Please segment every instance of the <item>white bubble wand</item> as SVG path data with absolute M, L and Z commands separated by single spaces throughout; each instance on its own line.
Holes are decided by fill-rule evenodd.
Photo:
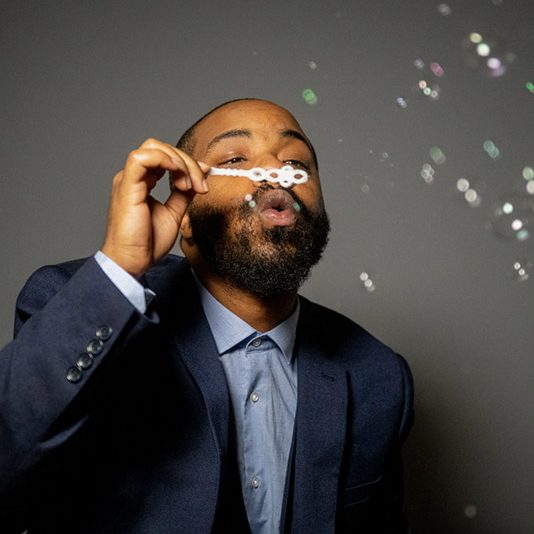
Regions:
M 296 185 L 304 183 L 308 180 L 308 173 L 300 169 L 294 169 L 291 165 L 287 165 L 280 168 L 265 169 L 260 167 L 256 167 L 251 169 L 224 168 L 212 167 L 210 171 L 210 175 L 235 176 L 241 176 L 246 177 L 253 181 L 258 182 L 265 181 L 273 183 L 277 183 L 286 188 L 292 185 Z

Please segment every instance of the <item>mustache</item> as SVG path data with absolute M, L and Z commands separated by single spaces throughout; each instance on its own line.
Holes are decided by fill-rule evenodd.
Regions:
M 252 199 L 257 203 L 263 194 L 267 191 L 278 189 L 267 183 L 262 183 L 252 195 Z M 289 194 L 295 202 L 297 202 L 303 211 L 307 212 L 308 210 L 298 195 L 294 191 L 292 187 L 282 189 Z

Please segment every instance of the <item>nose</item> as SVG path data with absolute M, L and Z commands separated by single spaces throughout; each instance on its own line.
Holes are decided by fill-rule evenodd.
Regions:
M 275 156 L 271 154 L 267 154 L 258 158 L 254 165 L 256 167 L 261 167 L 267 169 L 276 168 L 280 168 L 285 164 Z

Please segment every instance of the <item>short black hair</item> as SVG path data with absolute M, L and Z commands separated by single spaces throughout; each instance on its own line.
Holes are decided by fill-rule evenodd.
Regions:
M 219 109 L 231 103 L 243 101 L 255 101 L 271 102 L 264 99 L 249 97 L 244 97 L 230 100 L 222 103 L 213 108 L 202 116 L 181 135 L 175 146 L 181 150 L 189 154 L 192 154 L 194 147 L 194 135 L 196 127 L 206 118 Z M 309 139 L 307 143 L 312 153 L 313 161 L 317 169 L 318 167 L 318 162 L 316 152 Z

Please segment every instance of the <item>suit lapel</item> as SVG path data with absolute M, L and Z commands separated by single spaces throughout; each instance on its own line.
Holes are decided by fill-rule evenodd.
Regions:
M 287 507 L 287 518 L 292 526 L 291 533 L 319 532 L 326 534 L 335 532 L 335 525 L 339 476 L 345 439 L 347 412 L 347 379 L 345 370 L 328 357 L 328 334 L 327 330 L 311 312 L 309 303 L 302 299 L 302 307 L 297 336 L 298 380 L 298 400 L 291 462 L 289 472 L 291 477 L 286 489 Z
M 160 270 L 147 273 L 147 282 L 157 295 L 158 307 L 161 311 L 162 318 L 172 333 L 178 353 L 202 394 L 208 414 L 209 421 L 219 456 L 219 466 L 228 449 L 228 436 L 230 424 L 230 402 L 226 380 L 215 343 L 201 305 L 196 286 L 187 261 L 181 261 L 177 268 Z

